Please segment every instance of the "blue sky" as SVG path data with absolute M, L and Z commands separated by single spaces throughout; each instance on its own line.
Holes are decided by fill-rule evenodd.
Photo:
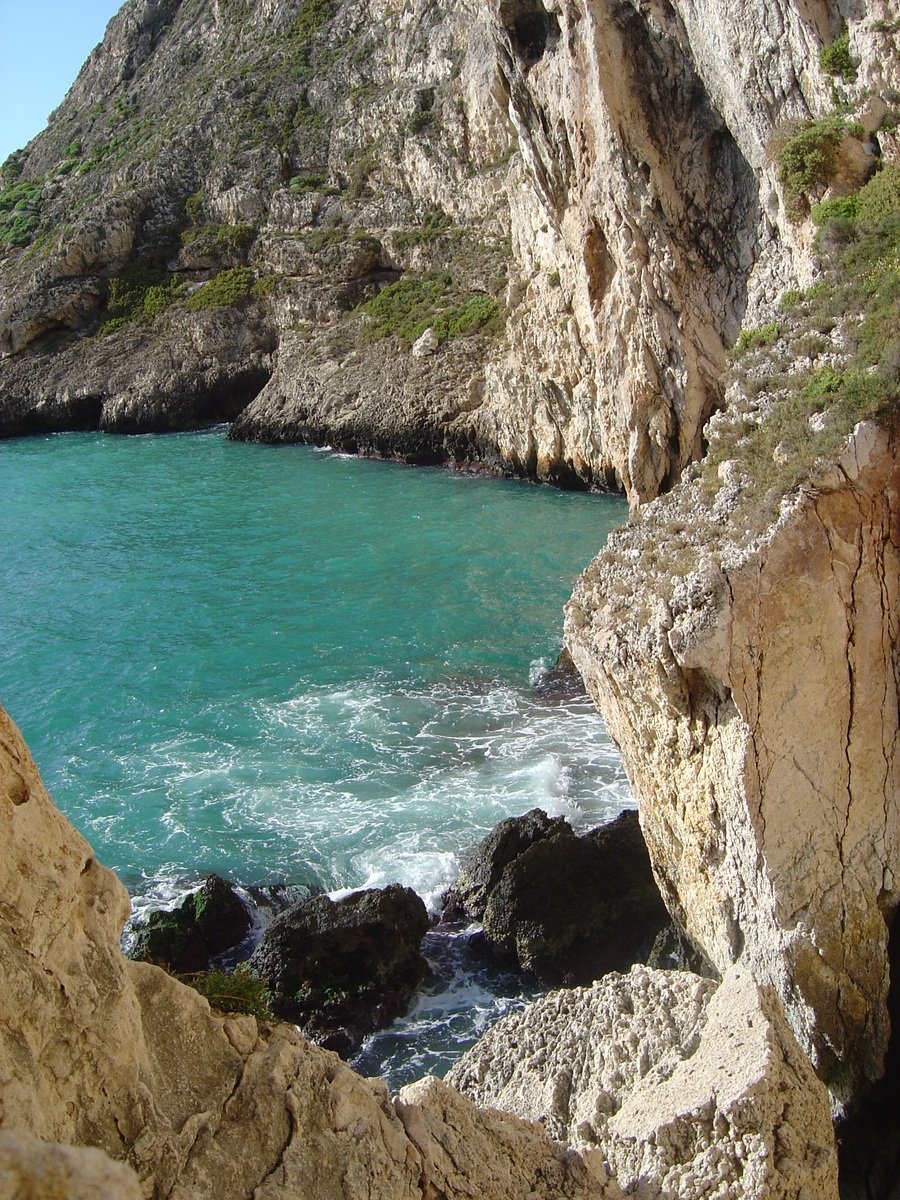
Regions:
M 50 112 L 61 102 L 91 50 L 101 41 L 107 23 L 121 5 L 122 0 L 0 0 L 0 163 L 15 149 L 23 146 L 45 126 Z

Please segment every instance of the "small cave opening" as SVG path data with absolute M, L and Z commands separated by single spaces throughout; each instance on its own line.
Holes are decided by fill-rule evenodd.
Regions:
M 500 20 L 509 37 L 513 50 L 524 67 L 531 67 L 541 60 L 546 52 L 553 50 L 558 43 L 561 35 L 559 22 L 555 14 L 546 10 L 540 0 L 504 0 L 500 7 Z
M 891 927 L 888 952 L 890 980 L 888 1006 L 891 1031 L 883 1076 L 861 1103 L 856 1112 L 837 1127 L 839 1170 L 839 1193 L 841 1200 L 900 1200 L 900 921 L 896 912 Z

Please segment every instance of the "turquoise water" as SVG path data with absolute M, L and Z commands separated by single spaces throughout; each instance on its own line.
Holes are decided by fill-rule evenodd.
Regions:
M 560 648 L 561 610 L 574 578 L 626 512 L 621 500 L 344 457 L 306 447 L 265 447 L 231 442 L 216 432 L 126 439 L 86 433 L 0 443 L 4 562 L 0 604 L 0 700 L 21 728 L 53 797 L 133 893 L 137 909 L 175 897 L 213 870 L 242 884 L 311 883 L 332 891 L 399 880 L 416 888 L 431 905 L 455 875 L 460 856 L 500 819 L 538 805 L 586 826 L 610 817 L 629 801 L 624 775 L 599 719 L 585 700 L 543 700 L 531 684 Z M 466 1010 L 477 1010 L 461 968 L 455 979 Z

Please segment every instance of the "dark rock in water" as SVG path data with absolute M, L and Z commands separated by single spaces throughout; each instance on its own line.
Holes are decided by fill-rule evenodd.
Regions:
M 405 1012 L 428 967 L 420 947 L 430 922 L 423 902 L 413 890 L 394 884 L 386 888 L 357 892 L 337 902 L 322 894 L 299 902 L 272 920 L 249 964 L 265 980 L 272 994 L 275 1012 L 301 1026 L 310 1038 L 345 1055 L 358 1046 L 365 1034 L 384 1027 Z
M 242 941 L 249 932 L 252 922 L 250 914 L 230 883 L 215 875 L 209 875 L 199 890 L 190 894 L 176 910 L 152 912 L 144 925 L 136 931 L 132 957 L 164 964 L 175 972 L 207 971 L 213 958 Z
M 568 700 L 577 697 L 586 697 L 587 694 L 583 680 L 568 650 L 564 648 L 560 653 L 553 667 L 544 672 L 535 682 L 534 689 L 543 699 L 556 700 Z
M 547 838 L 567 825 L 563 817 L 551 818 L 540 809 L 533 809 L 523 816 L 509 818 L 501 822 L 483 839 L 445 897 L 442 920 L 458 920 L 467 917 L 473 920 L 481 920 L 491 896 L 498 886 L 504 872 L 516 858 L 537 841 Z
M 611 823 L 578 837 L 563 818 L 550 819 L 539 809 L 522 817 L 503 822 L 483 841 L 449 897 L 454 908 L 483 923 L 485 948 L 498 959 L 515 962 L 547 985 L 586 985 L 611 970 L 625 970 L 645 957 L 655 936 L 670 919 L 655 884 L 635 812 L 624 812 Z

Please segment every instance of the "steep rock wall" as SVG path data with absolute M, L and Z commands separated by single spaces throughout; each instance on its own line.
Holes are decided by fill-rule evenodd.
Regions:
M 270 381 L 238 425 L 237 435 L 270 440 L 330 440 L 351 449 L 427 461 L 472 461 L 561 483 L 622 484 L 635 503 L 664 491 L 701 449 L 702 425 L 719 402 L 722 359 L 744 316 L 768 311 L 781 291 L 810 274 L 810 246 L 788 219 L 770 148 L 783 122 L 829 108 L 828 81 L 818 68 L 818 49 L 836 36 L 842 14 L 826 0 L 722 5 L 650 0 L 409 0 L 304 4 L 299 0 L 261 0 L 240 10 L 208 0 L 147 4 L 128 0 L 43 135 L 4 167 L 3 184 L 28 183 L 36 213 L 30 245 L 0 247 L 0 433 L 96 425 L 122 432 L 231 418 Z M 388 374 L 359 306 L 391 283 L 446 276 L 446 295 L 417 312 L 419 332 L 455 304 L 489 301 L 499 307 L 490 330 L 463 319 L 431 354 L 410 362 L 409 341 L 389 340 L 395 369 Z M 186 294 L 211 275 L 248 265 L 261 289 L 239 301 L 240 337 L 230 310 L 192 315 Z M 119 328 L 109 282 L 133 272 L 173 288 Z M 859 45 L 873 43 L 882 0 L 846 14 Z M 130 378 L 106 370 L 111 353 L 130 362 Z M 163 346 L 179 369 L 159 369 Z
M 729 524 L 727 485 L 713 513 L 706 512 L 698 480 L 648 507 L 642 518 L 617 536 L 581 579 L 566 613 L 566 641 L 621 749 L 640 804 L 641 821 L 659 883 L 671 910 L 720 971 L 738 961 L 780 993 L 795 1031 L 840 1104 L 864 1081 L 879 1078 L 887 1043 L 887 926 L 897 905 L 900 834 L 898 795 L 898 684 L 900 680 L 900 480 L 894 435 L 870 423 L 858 426 L 839 463 L 785 500 L 776 523 L 755 533 Z M 695 528 L 695 550 L 666 553 L 665 540 L 671 530 Z

